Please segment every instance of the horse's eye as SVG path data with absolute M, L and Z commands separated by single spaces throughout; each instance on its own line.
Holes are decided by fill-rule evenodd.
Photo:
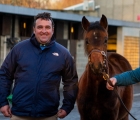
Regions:
M 106 37 L 105 39 L 105 43 L 107 43 L 108 39 Z
M 89 44 L 88 39 L 87 37 L 85 40 L 86 45 L 87 44 Z

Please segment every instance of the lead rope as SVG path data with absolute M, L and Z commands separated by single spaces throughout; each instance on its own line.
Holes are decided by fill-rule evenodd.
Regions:
M 137 120 L 128 110 L 120 97 L 116 89 L 116 88 L 111 82 L 109 78 L 108 74 L 105 73 L 105 72 L 101 72 L 103 73 L 103 79 L 104 77 L 105 81 L 106 79 L 109 84 L 110 85 L 115 88 L 114 90 L 117 96 L 121 103 L 124 107 L 125 109 L 134 120 Z

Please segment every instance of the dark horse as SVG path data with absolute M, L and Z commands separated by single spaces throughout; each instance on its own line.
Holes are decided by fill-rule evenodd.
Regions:
M 107 52 L 108 30 L 108 24 L 107 19 L 103 14 L 100 20 L 101 21 L 98 21 L 91 23 L 84 17 L 82 19 L 82 26 L 85 32 L 84 36 L 85 42 L 85 51 L 88 56 L 88 62 L 86 66 L 86 68 L 79 81 L 79 92 L 77 98 L 77 102 L 78 108 L 80 115 L 81 120 L 127 120 L 129 119 L 129 115 L 117 97 L 117 96 L 114 91 L 111 91 L 106 88 L 106 81 L 103 77 L 103 71 L 111 77 L 117 74 L 121 73 L 125 71 L 132 70 L 131 66 L 127 60 L 122 56 L 114 52 Z M 133 86 L 131 85 L 129 86 L 124 86 L 116 87 L 118 93 L 120 97 L 124 103 L 129 112 L 132 106 L 133 94 Z

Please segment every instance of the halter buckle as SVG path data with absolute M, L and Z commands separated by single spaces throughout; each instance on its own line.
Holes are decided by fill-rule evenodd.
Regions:
M 108 74 L 103 74 L 103 79 L 106 80 L 110 77 L 109 76 Z
M 106 56 L 105 52 L 103 51 L 101 51 L 101 54 L 105 56 Z

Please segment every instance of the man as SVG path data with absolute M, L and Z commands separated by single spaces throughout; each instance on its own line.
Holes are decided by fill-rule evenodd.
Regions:
M 7 117 L 11 117 L 11 120 L 57 120 L 57 117 L 62 118 L 69 114 L 74 107 L 75 101 L 77 96 L 78 88 L 77 86 L 78 80 L 77 74 L 74 62 L 72 57 L 66 48 L 56 42 L 53 36 L 54 30 L 54 23 L 51 17 L 50 13 L 43 12 L 37 15 L 34 20 L 34 24 L 33 29 L 34 33 L 31 38 L 23 41 L 15 45 L 7 56 L 2 65 L 0 69 L 0 110 L 3 114 L 3 115 Z M 59 89 L 61 78 L 64 84 L 63 91 L 64 98 L 63 100 L 63 104 L 58 111 L 60 95 L 59 94 Z M 10 108 L 9 104 L 6 97 L 10 94 L 10 90 L 14 79 L 15 79 L 14 87 L 12 93 L 13 97 L 12 98 L 12 108 Z
M 133 84 L 140 82 L 140 68 L 137 68 L 137 69 L 129 71 L 124 72 L 115 76 L 111 78 L 110 79 L 110 80 L 112 84 L 111 86 L 107 81 L 106 87 L 108 87 L 106 88 L 110 90 L 114 90 L 114 88 L 115 84 L 117 86 L 125 86 Z

